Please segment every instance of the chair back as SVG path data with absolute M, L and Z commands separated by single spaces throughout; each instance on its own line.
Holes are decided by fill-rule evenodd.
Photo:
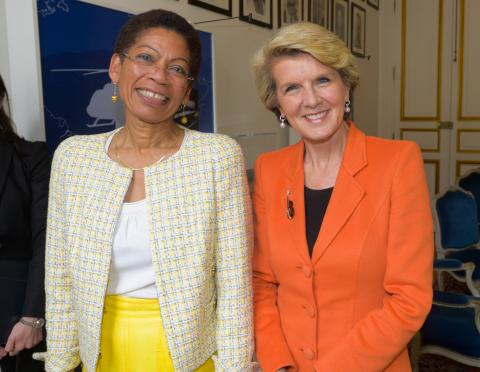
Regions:
M 444 257 L 445 252 L 455 250 L 459 250 L 477 243 L 480 238 L 477 222 L 477 205 L 474 197 L 471 193 L 458 188 L 450 188 L 444 193 L 435 198 L 435 206 L 434 211 L 437 228 L 436 240 L 437 251 L 440 257 Z
M 458 185 L 463 189 L 472 193 L 479 207 L 480 203 L 480 169 L 475 169 L 470 171 L 461 177 L 458 181 Z M 480 208 L 477 208 L 477 223 L 480 223 Z
M 480 366 L 480 336 L 477 319 L 479 314 L 478 304 L 475 297 L 467 296 L 461 294 L 435 291 L 432 308 L 421 330 L 423 352 L 430 353 L 453 359 L 461 363 L 478 367 Z

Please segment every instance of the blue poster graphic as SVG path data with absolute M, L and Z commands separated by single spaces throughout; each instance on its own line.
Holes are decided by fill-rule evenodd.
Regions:
M 132 15 L 127 13 L 75 0 L 37 0 L 42 77 L 46 140 L 52 152 L 63 139 L 75 134 L 93 134 L 109 131 L 124 125 L 123 106 L 120 100 L 115 104 L 111 101 L 113 87 L 108 75 L 108 69 L 117 34 L 121 27 Z M 211 34 L 199 31 L 202 47 L 202 65 L 199 76 L 193 88 L 190 101 L 186 111 L 189 121 L 185 126 L 205 132 L 213 132 L 214 128 L 212 70 L 212 55 Z

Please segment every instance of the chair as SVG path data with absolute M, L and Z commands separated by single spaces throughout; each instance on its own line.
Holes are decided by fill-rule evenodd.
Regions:
M 480 276 L 480 252 L 479 245 L 480 235 L 477 223 L 477 204 L 472 194 L 459 188 L 451 188 L 442 194 L 436 196 L 434 203 L 434 211 L 436 226 L 436 232 L 435 237 L 436 243 L 437 257 L 440 259 L 446 258 L 459 260 L 463 263 L 469 262 L 473 264 L 472 282 L 469 283 L 468 275 L 465 275 L 465 270 L 460 271 L 452 270 L 441 270 L 438 266 L 438 281 L 439 289 L 443 291 L 443 282 L 441 279 L 441 273 L 445 271 L 450 273 L 457 280 L 466 283 L 474 295 L 479 293 L 471 290 L 474 288 L 480 288 L 479 282 Z
M 474 296 L 456 293 L 438 291 L 434 291 L 432 307 L 419 333 L 417 343 L 413 349 L 412 369 L 418 372 L 418 362 L 422 354 L 433 354 L 442 356 L 470 366 L 480 367 L 480 299 L 477 288 L 473 287 Z M 472 262 L 465 263 L 455 259 L 436 259 L 434 263 L 434 271 L 465 271 L 464 277 L 467 278 L 467 284 L 471 278 L 475 266 Z
M 443 292 L 434 291 L 434 302 L 431 310 L 423 327 L 414 337 L 409 344 L 409 352 L 412 365 L 412 371 L 419 372 L 419 361 L 422 354 L 438 354 L 458 361 L 460 358 L 451 356 L 449 351 L 443 350 L 446 349 L 442 337 L 451 337 L 435 328 L 438 317 L 438 313 L 442 313 L 443 309 L 437 309 L 438 306 L 445 306 L 439 303 L 438 298 L 441 297 Z M 466 263 L 453 259 L 436 259 L 434 262 L 434 271 L 438 272 L 457 272 L 461 270 L 465 270 L 465 276 L 468 287 L 475 297 L 479 296 L 479 290 L 473 285 L 472 276 L 475 266 L 470 262 Z
M 480 169 L 473 169 L 468 172 L 460 177 L 458 181 L 458 185 L 463 189 L 472 193 L 477 203 L 477 206 L 480 206 Z M 477 223 L 480 229 L 480 208 L 477 208 Z
M 472 262 L 463 262 L 457 259 L 436 259 L 434 262 L 434 269 L 437 273 L 438 278 L 442 272 L 447 272 L 456 278 L 458 275 L 462 278 L 461 282 L 466 282 L 467 287 L 472 295 L 480 298 L 480 291 L 475 284 L 473 278 L 473 274 L 475 270 L 475 264 Z M 443 292 L 443 284 L 439 279 L 438 288 Z M 461 274 L 462 271 L 466 274 Z
M 449 358 L 463 364 L 475 367 L 480 367 L 480 298 L 469 296 L 463 294 L 435 291 L 432 308 L 420 332 L 422 345 L 420 349 L 420 354 L 434 354 Z
M 457 279 L 465 283 L 473 296 L 459 293 L 445 292 L 438 290 L 434 291 L 433 304 L 425 322 L 420 331 L 421 344 L 419 354 L 433 354 L 448 358 L 469 366 L 480 367 L 480 295 L 479 286 L 475 284 L 474 276 L 477 270 L 475 264 L 480 258 L 480 249 L 478 249 L 479 231 L 476 222 L 477 206 L 472 194 L 458 188 L 451 188 L 444 193 L 436 197 L 434 210 L 437 230 L 436 239 L 437 256 L 442 258 L 434 260 L 434 269 L 439 279 L 438 288 L 443 289 L 440 273 L 447 272 Z M 418 370 L 418 366 L 414 364 L 414 370 Z

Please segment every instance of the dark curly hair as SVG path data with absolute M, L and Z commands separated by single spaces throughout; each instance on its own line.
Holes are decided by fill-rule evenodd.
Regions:
M 137 15 L 131 18 L 121 29 L 116 41 L 114 52 L 120 54 L 125 53 L 136 41 L 142 32 L 152 28 L 161 28 L 173 31 L 183 37 L 187 44 L 190 54 L 190 72 L 193 77 L 197 78 L 200 69 L 201 59 L 201 43 L 197 32 L 189 22 L 179 15 L 173 12 L 161 9 L 155 9 Z

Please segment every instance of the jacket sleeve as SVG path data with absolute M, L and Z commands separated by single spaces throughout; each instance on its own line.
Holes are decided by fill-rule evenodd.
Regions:
M 32 149 L 28 151 L 28 159 L 25 160 L 29 177 L 31 194 L 31 235 L 32 257 L 29 264 L 29 268 L 25 298 L 22 314 L 22 316 L 39 317 L 44 317 L 45 304 L 44 281 L 45 235 L 47 215 L 48 191 L 51 161 L 45 143 L 38 142 L 34 143 L 28 143 L 24 144 Z
M 47 372 L 60 372 L 72 370 L 80 363 L 76 319 L 73 308 L 70 271 L 65 233 L 68 223 L 68 216 L 65 209 L 68 192 L 65 185 L 68 172 L 66 161 L 66 151 L 69 140 L 65 140 L 59 147 L 55 153 L 52 166 L 49 197 L 46 245 L 46 265 L 45 274 L 46 310 L 47 351 L 44 356 L 45 362 L 45 368 Z
M 422 325 L 431 307 L 432 296 L 433 227 L 428 193 L 421 153 L 416 145 L 408 142 L 397 158 L 394 175 L 391 184 L 390 211 L 388 226 L 386 269 L 384 279 L 384 289 L 387 294 L 382 307 L 371 312 L 355 325 L 350 332 L 325 355 L 320 355 L 316 364 L 316 371 L 353 371 L 362 365 L 362 371 L 383 371 L 403 349 Z
M 253 257 L 253 279 L 254 301 L 254 316 L 255 332 L 256 354 L 263 372 L 272 372 L 286 366 L 296 366 L 285 339 L 281 326 L 279 311 L 276 304 L 278 283 L 270 264 L 270 253 L 267 223 L 267 207 L 263 188 L 262 169 L 262 156 L 256 160 L 253 194 L 254 202 L 254 227 L 255 235 Z
M 248 371 L 252 370 L 253 340 L 251 277 L 251 209 L 242 152 L 239 146 L 230 138 L 227 143 L 232 145 L 218 151 L 219 156 L 216 177 L 217 229 L 217 245 L 215 255 L 217 299 L 217 326 L 216 333 L 217 355 L 213 357 L 216 371 Z

